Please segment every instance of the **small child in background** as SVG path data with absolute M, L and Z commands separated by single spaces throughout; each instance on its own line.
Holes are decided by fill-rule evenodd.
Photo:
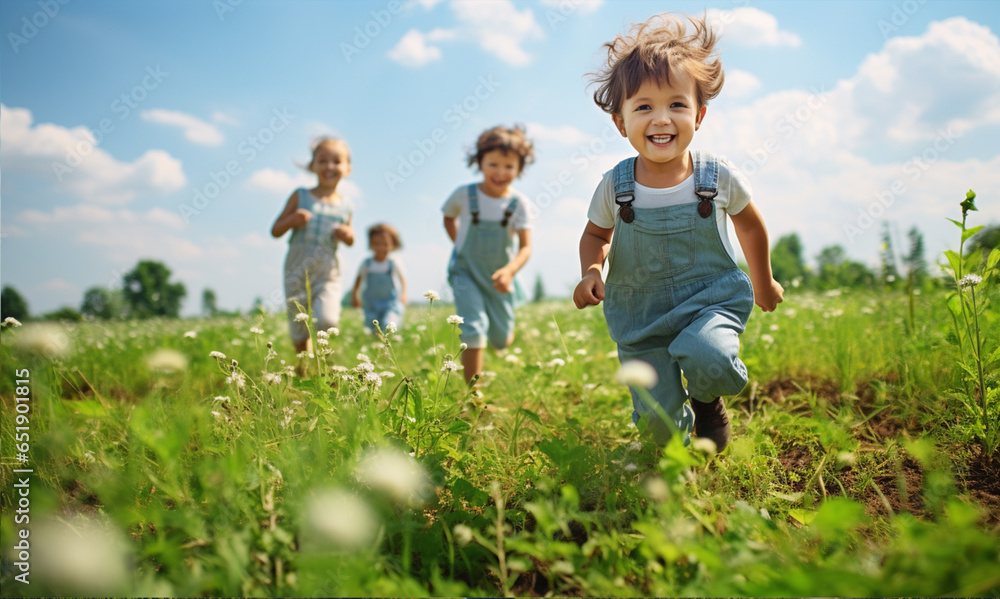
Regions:
M 362 261 L 354 286 L 352 297 L 352 305 L 363 308 L 365 328 L 373 329 L 373 321 L 377 320 L 380 328 L 384 331 L 389 323 L 394 323 L 397 328 L 402 326 L 403 313 L 407 304 L 405 275 L 399 260 L 389 255 L 402 247 L 398 231 L 389 224 L 380 223 L 373 226 L 368 230 L 369 246 L 374 255 Z
M 464 185 L 455 190 L 443 206 L 445 228 L 454 245 L 448 271 L 455 299 L 457 316 L 462 317 L 460 338 L 467 346 L 461 357 L 466 381 L 470 383 L 483 369 L 483 351 L 488 341 L 499 350 L 512 343 L 514 336 L 515 275 L 525 265 L 531 254 L 531 220 L 526 199 L 510 185 L 521 175 L 526 165 L 534 160 L 533 147 L 522 128 L 497 126 L 482 133 L 477 141 L 475 150 L 468 157 L 468 166 L 477 165 L 483 176 L 482 182 Z M 513 244 L 517 236 L 517 251 Z
M 771 312 L 783 298 L 783 287 L 772 278 L 767 229 L 751 197 L 748 180 L 726 161 L 708 152 L 689 152 L 689 147 L 705 116 L 708 102 L 720 93 L 724 78 L 721 61 L 712 54 L 718 36 L 703 20 L 664 14 L 650 19 L 607 44 L 607 65 L 597 77 L 594 98 L 638 153 L 606 173 L 593 196 L 579 250 L 583 276 L 573 295 L 578 309 L 603 302 L 607 325 L 622 364 L 634 359 L 650 364 L 659 376 L 649 391 L 656 405 L 649 405 L 633 386 L 633 421 L 648 420 L 647 434 L 662 445 L 676 429 L 686 436 L 693 428 L 697 436 L 713 440 L 720 451 L 730 442 L 731 426 L 722 396 L 738 394 L 748 382 L 746 367 L 738 356 L 740 338 L 754 305 Z M 738 268 L 726 229 L 728 214 L 750 269 L 749 277 Z M 605 257 L 608 261 L 606 281 L 602 280 Z
M 350 149 L 342 139 L 322 138 L 312 146 L 312 158 L 307 169 L 318 177 L 318 185 L 312 189 L 299 188 L 293 192 L 273 225 L 271 232 L 276 239 L 292 229 L 284 270 L 284 284 L 291 338 L 297 352 L 311 351 L 309 331 L 297 315 L 306 312 L 310 304 L 318 331 L 338 326 L 342 296 L 341 274 L 337 252 L 339 244 L 353 245 L 354 235 L 351 225 L 353 210 L 352 202 L 337 192 L 338 184 L 351 173 Z M 307 295 L 307 278 L 312 296 Z

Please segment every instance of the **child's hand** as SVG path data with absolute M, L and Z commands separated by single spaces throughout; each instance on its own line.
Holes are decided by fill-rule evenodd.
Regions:
M 353 293 L 352 296 L 352 306 L 356 308 L 360 308 L 362 305 L 360 298 L 358 293 Z
M 600 275 L 594 271 L 589 271 L 583 278 L 575 289 L 573 296 L 574 302 L 577 308 L 582 309 L 589 305 L 598 305 L 604 298 L 605 293 L 604 284 Z
M 498 291 L 502 293 L 509 293 L 513 291 L 513 274 L 508 268 L 501 268 L 494 272 L 491 278 L 493 283 L 493 287 Z
M 290 227 L 296 229 L 304 227 L 312 217 L 312 213 L 308 210 L 303 208 L 299 208 L 290 215 Z
M 755 303 L 765 312 L 774 311 L 778 303 L 783 302 L 783 286 L 772 278 L 769 281 L 759 286 L 754 284 L 754 291 Z
M 349 246 L 353 244 L 354 238 L 353 230 L 349 225 L 343 224 L 337 226 L 333 231 L 333 238 L 342 242 Z

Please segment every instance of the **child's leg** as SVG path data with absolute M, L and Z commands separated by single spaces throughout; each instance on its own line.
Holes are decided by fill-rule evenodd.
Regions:
M 654 402 L 653 406 L 635 389 L 630 387 L 634 407 L 633 421 L 638 423 L 641 418 L 648 415 L 650 424 L 645 433 L 661 446 L 672 436 L 675 429 L 684 434 L 684 441 L 686 445 L 694 422 L 694 414 L 687 402 L 687 394 L 683 386 L 679 367 L 666 348 L 669 340 L 665 339 L 661 347 L 650 348 L 645 341 L 641 349 L 634 346 L 619 345 L 618 353 L 622 363 L 631 360 L 640 360 L 651 365 L 658 375 L 657 384 L 648 391 Z M 666 415 L 668 422 L 664 422 L 661 413 Z
M 692 399 L 710 403 L 717 397 L 738 394 L 745 386 L 748 379 L 746 367 L 739 357 L 739 335 L 744 329 L 744 324 L 735 314 L 720 308 L 707 311 L 679 333 L 669 348 L 670 353 L 677 361 L 688 383 L 688 391 Z
M 485 297 L 484 302 L 489 325 L 487 334 L 489 343 L 498 349 L 504 349 L 514 341 L 515 320 L 513 294 L 493 293 Z
M 462 361 L 466 383 L 470 384 L 474 376 L 482 371 L 483 365 L 483 348 L 467 348 L 462 354 Z

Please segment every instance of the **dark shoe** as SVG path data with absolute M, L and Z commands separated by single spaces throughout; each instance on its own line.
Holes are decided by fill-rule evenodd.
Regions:
M 707 403 L 691 398 L 690 402 L 695 415 L 694 432 L 697 437 L 711 439 L 716 445 L 717 452 L 721 452 L 729 443 L 732 432 L 727 411 L 723 400 L 720 396 L 713 401 Z

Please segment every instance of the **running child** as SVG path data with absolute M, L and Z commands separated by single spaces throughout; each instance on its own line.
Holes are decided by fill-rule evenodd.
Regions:
M 399 260 L 389 254 L 401 248 L 401 242 L 397 230 L 389 224 L 379 223 L 368 229 L 369 247 L 374 254 L 362 262 L 352 291 L 352 305 L 363 308 L 365 328 L 374 330 L 373 321 L 377 321 L 384 332 L 389 323 L 394 323 L 397 328 L 402 326 L 403 314 L 407 303 L 405 276 Z

